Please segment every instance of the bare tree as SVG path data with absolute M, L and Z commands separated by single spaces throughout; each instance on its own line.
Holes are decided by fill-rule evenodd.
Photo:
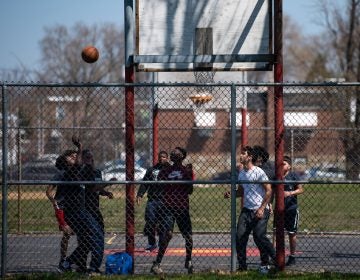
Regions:
M 84 87 L 63 87 L 59 89 L 53 89 L 42 95 L 39 92 L 36 96 L 48 103 L 51 95 L 53 107 L 46 106 L 48 112 L 47 123 L 61 132 L 61 139 L 54 143 L 60 143 L 66 139 L 71 139 L 71 135 L 75 131 L 61 128 L 69 126 L 78 127 L 77 131 L 83 140 L 103 160 L 112 156 L 113 146 L 122 142 L 122 120 L 124 113 L 122 88 L 102 87 L 86 87 L 86 83 L 122 83 L 124 79 L 124 34 L 120 27 L 110 24 L 88 26 L 82 23 L 78 23 L 70 28 L 60 25 L 45 28 L 45 35 L 40 42 L 41 54 L 41 67 L 37 74 L 38 80 L 44 82 L 78 84 L 84 84 Z M 83 61 L 81 57 L 81 50 L 88 45 L 92 45 L 98 48 L 100 56 L 97 62 L 90 64 Z M 55 115 L 57 108 L 64 109 L 65 119 L 60 121 L 56 120 Z M 118 119 L 115 124 L 109 119 L 113 111 Z M 99 151 L 98 139 L 104 140 Z M 111 123 L 113 129 L 108 129 Z M 50 150 L 55 148 L 50 146 Z
M 332 58 L 328 66 L 335 73 L 337 77 L 343 77 L 348 81 L 360 81 L 360 0 L 346 0 L 345 6 L 345 10 L 339 7 L 332 1 L 318 0 L 319 8 L 322 14 L 323 23 L 327 31 L 323 36 L 328 44 L 329 54 Z M 344 146 L 345 152 L 347 176 L 348 179 L 358 179 L 360 168 L 359 164 L 360 160 L 360 88 L 358 87 L 352 87 L 347 89 L 341 99 L 343 111 L 341 117 L 339 118 L 338 125 L 347 128 L 341 135 Z
M 31 80 L 32 78 L 33 71 L 29 70 L 25 67 L 22 65 L 21 64 L 21 68 L 11 68 L 13 69 L 0 68 L 0 81 L 3 82 L 23 82 L 27 80 Z
M 331 51 L 330 55 L 334 58 L 329 66 L 329 67 L 333 68 L 333 72 L 337 73 L 343 77 L 348 81 L 360 81 L 358 74 L 359 72 L 360 54 L 359 56 L 360 46 L 359 38 L 360 34 L 360 23 L 359 19 L 360 15 L 360 0 L 346 0 L 345 9 L 343 9 L 337 5 L 334 1 L 318 0 L 319 9 L 322 15 L 321 19 L 322 19 L 321 23 L 325 26 L 327 32 L 323 34 L 324 41 L 328 46 L 329 51 Z
M 87 26 L 81 23 L 77 23 L 71 29 L 61 25 L 45 28 L 45 34 L 40 43 L 41 51 L 41 69 L 38 73 L 38 77 L 40 81 L 53 82 L 70 82 L 74 83 L 99 82 L 123 82 L 123 77 L 122 72 L 124 57 L 123 31 L 113 24 L 105 24 L 100 27 L 96 25 L 92 26 Z M 97 47 L 100 53 L 100 58 L 96 63 L 90 64 L 84 62 L 81 57 L 81 49 L 87 45 L 93 45 Z

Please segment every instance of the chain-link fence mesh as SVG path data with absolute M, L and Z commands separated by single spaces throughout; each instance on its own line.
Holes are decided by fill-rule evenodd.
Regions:
M 203 99 L 194 84 L 147 84 L 134 86 L 134 147 L 126 146 L 126 126 L 132 107 L 126 107 L 125 89 L 124 85 L 22 85 L 2 84 L 2 118 L 7 120 L 2 129 L 3 176 L 7 173 L 7 180 L 3 180 L 2 200 L 7 222 L 3 227 L 8 232 L 2 244 L 7 254 L 2 256 L 7 272 L 34 271 L 55 271 L 59 264 L 61 251 L 60 244 L 63 234 L 59 229 L 53 206 L 46 194 L 53 198 L 56 188 L 49 181 L 56 180 L 58 189 L 70 188 L 78 190 L 77 201 L 65 202 L 65 221 L 72 226 L 76 234 L 71 236 L 66 253 L 68 257 L 79 244 L 89 252 L 88 266 L 104 257 L 100 269 L 104 270 L 105 256 L 111 253 L 125 250 L 129 240 L 128 215 L 134 216 L 134 273 L 148 274 L 159 250 L 146 250 L 149 240 L 144 235 L 146 196 L 136 205 L 136 195 L 140 184 L 125 184 L 127 168 L 125 154 L 134 151 L 134 180 L 143 180 L 147 168 L 153 165 L 153 154 L 163 150 L 169 153 L 177 146 L 186 149 L 187 156 L 182 164 L 191 164 L 196 180 L 189 198 L 193 239 L 192 262 L 196 271 L 231 270 L 231 261 L 231 199 L 224 199 L 224 193 L 230 190 L 237 177 L 231 178 L 232 149 L 236 148 L 236 162 L 238 166 L 241 146 L 245 144 L 263 146 L 268 152 L 270 166 L 275 160 L 274 84 L 213 84 L 210 98 Z M 358 203 L 360 166 L 359 123 L 359 84 L 335 85 L 328 84 L 306 85 L 287 84 L 283 86 L 284 98 L 284 154 L 292 158 L 292 170 L 297 174 L 305 192 L 298 196 L 300 218 L 297 237 L 296 265 L 288 268 L 293 270 L 359 272 L 360 207 Z M 72 135 L 78 136 L 84 148 L 92 154 L 96 167 L 102 174 L 72 168 L 73 176 L 55 167 L 56 159 L 67 150 L 78 150 L 72 142 Z M 185 273 L 186 242 L 176 225 L 174 233 L 161 264 L 163 271 Z M 247 251 L 249 268 L 256 268 L 260 263 L 259 254 L 251 235 Z M 88 212 L 97 212 L 89 218 L 78 214 L 83 202 L 88 204 Z M 91 189 L 102 185 L 113 178 L 117 178 L 101 193 Z M 268 223 L 268 235 L 271 241 L 273 233 L 273 214 Z M 288 237 L 285 233 L 286 257 L 290 252 Z M 101 211 L 104 226 L 95 218 Z M 75 181 L 94 181 L 96 184 L 79 184 Z M 238 217 L 240 209 L 240 198 L 236 205 Z M 231 107 L 234 111 L 235 120 L 231 119 Z M 235 101 L 231 97 L 232 89 L 236 96 Z M 235 132 L 235 147 L 231 139 Z M 89 206 L 92 195 L 95 202 Z M 148 182 L 152 187 L 157 182 Z M 59 204 L 64 207 L 63 199 Z

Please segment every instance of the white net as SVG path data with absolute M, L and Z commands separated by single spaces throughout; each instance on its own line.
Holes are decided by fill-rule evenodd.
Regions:
M 195 80 L 197 84 L 210 84 L 214 83 L 214 79 L 215 73 L 214 71 L 195 71 L 194 74 Z M 197 87 L 197 92 L 201 95 L 211 95 L 213 86 L 209 86 L 203 85 L 205 86 L 201 86 Z

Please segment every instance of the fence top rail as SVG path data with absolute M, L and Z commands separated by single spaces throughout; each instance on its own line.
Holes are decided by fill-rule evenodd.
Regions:
M 268 180 L 270 181 L 239 181 L 237 178 L 233 180 L 229 179 L 225 180 L 196 180 L 192 181 L 186 180 L 170 181 L 166 180 L 158 181 L 129 180 L 105 181 L 66 181 L 32 180 L 11 180 L 7 181 L 7 185 L 77 185 L 81 184 L 86 185 L 104 185 L 104 184 L 108 186 L 112 185 L 125 184 L 161 184 L 193 184 L 202 185 L 206 184 L 210 185 L 229 184 L 254 184 L 252 183 L 265 184 L 263 183 L 274 185 L 286 184 L 290 182 L 290 181 Z M 300 180 L 296 181 L 291 181 L 292 185 L 293 184 L 305 184 L 309 185 L 314 184 L 324 185 L 335 184 L 356 184 L 360 185 L 360 180 Z
M 265 86 L 270 87 L 275 86 L 298 87 L 315 87 L 321 86 L 332 87 L 337 86 L 341 87 L 356 86 L 360 86 L 360 82 L 318 82 L 314 83 L 294 82 L 274 83 L 270 82 L 228 82 L 206 83 L 183 82 L 167 83 L 102 83 L 39 83 L 31 82 L 27 83 L 11 82 L 1 82 L 1 87 L 65 87 L 131 87 L 162 87 L 197 86 L 218 86 L 222 87 L 235 86 Z

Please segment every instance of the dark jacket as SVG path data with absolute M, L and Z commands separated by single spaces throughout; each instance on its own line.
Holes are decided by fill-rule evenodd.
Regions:
M 162 197 L 163 189 L 163 185 L 159 184 L 141 184 L 137 193 L 137 197 L 141 197 L 142 198 L 147 191 L 147 194 L 148 200 L 161 199 Z M 157 181 L 159 172 L 163 169 L 169 168 L 171 164 L 167 163 L 163 164 L 158 163 L 152 167 L 148 168 L 144 176 L 143 181 Z
M 291 181 L 299 181 L 299 178 L 297 174 L 293 172 L 290 172 L 289 174 L 285 176 L 284 180 L 286 181 L 284 185 L 284 191 L 295 191 L 297 183 L 291 183 Z M 298 207 L 297 200 L 297 196 L 295 195 L 291 196 L 289 196 L 285 198 L 285 210 L 288 210 L 295 209 Z
M 168 206 L 175 207 L 181 209 L 189 207 L 189 196 L 193 191 L 193 184 L 173 184 L 164 184 L 163 191 L 164 189 L 163 198 L 164 204 Z M 165 169 L 162 169 L 159 175 L 159 180 L 174 181 L 193 181 L 193 174 L 192 170 L 185 166 L 181 165 L 182 166 L 171 166 Z

